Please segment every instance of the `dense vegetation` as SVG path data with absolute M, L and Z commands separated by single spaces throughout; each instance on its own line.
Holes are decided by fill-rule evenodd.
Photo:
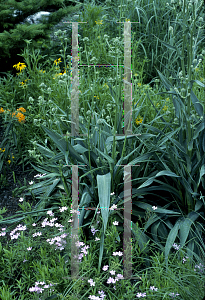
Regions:
M 138 298 L 153 299 L 193 299 L 202 300 L 204 296 L 204 275 L 205 147 L 205 135 L 204 90 L 205 84 L 204 63 L 205 53 L 204 49 L 203 1 L 134 1 L 122 0 L 114 2 L 106 0 L 102 5 L 86 1 L 78 12 L 77 22 L 88 22 L 79 24 L 79 64 L 115 64 L 117 67 L 79 67 L 79 133 L 88 136 L 73 137 L 68 135 L 71 131 L 71 94 L 72 64 L 70 52 L 71 38 L 71 24 L 55 32 L 55 40 L 44 41 L 51 53 L 44 57 L 44 50 L 34 46 L 31 40 L 27 40 L 20 59 L 12 66 L 19 72 L 15 75 L 9 74 L 1 79 L 0 92 L 0 117 L 4 122 L 5 133 L 0 148 L 0 170 L 2 174 L 7 165 L 17 164 L 30 165 L 39 173 L 30 183 L 19 190 L 19 211 L 11 218 L 4 218 L 4 210 L 0 211 L 0 299 L 10 299 L 134 299 Z M 123 69 L 124 47 L 124 25 L 116 22 L 141 22 L 131 24 L 132 40 L 132 135 L 122 135 L 124 123 L 123 112 Z M 132 278 L 124 279 L 123 244 L 125 195 L 124 184 L 129 182 L 129 173 L 123 166 L 131 165 L 132 207 L 132 239 L 131 243 L 132 255 L 127 261 L 132 261 Z M 79 255 L 79 277 L 71 278 L 72 225 L 79 221 L 79 247 L 83 246 Z M 78 211 L 74 211 L 73 192 L 78 192 L 73 180 L 79 177 Z M 34 209 L 25 199 L 29 194 L 37 203 Z M 61 46 L 60 50 L 54 47 L 54 42 Z

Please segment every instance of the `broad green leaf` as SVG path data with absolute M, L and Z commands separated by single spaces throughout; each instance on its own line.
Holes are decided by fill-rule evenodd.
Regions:
M 159 176 L 166 175 L 172 177 L 181 177 L 179 176 L 174 173 L 167 170 L 165 171 L 161 171 L 159 172 L 154 176 L 150 178 L 146 181 L 140 186 L 139 185 L 138 189 L 148 186 L 153 182 L 155 178 Z
M 193 140 L 191 140 L 188 145 L 188 149 L 190 152 L 193 148 Z
M 36 144 L 36 145 L 39 151 L 44 155 L 49 158 L 50 158 L 54 157 L 55 153 L 49 149 L 44 147 L 41 145 L 37 143 Z
M 180 225 L 181 219 L 178 219 L 175 224 L 174 226 L 169 233 L 166 243 L 165 248 L 165 259 L 166 265 L 168 268 L 168 256 L 171 248 L 174 243 L 175 240 L 178 234 L 179 227 Z
M 203 116 L 203 107 L 200 102 L 198 98 L 196 96 L 192 90 L 191 89 L 190 95 L 192 102 L 194 105 L 194 107 L 199 116 Z
M 153 210 L 152 205 L 142 202 L 138 201 L 134 204 L 137 206 L 146 210 L 151 211 L 158 213 L 167 214 L 180 215 L 181 213 L 174 211 L 165 209 L 158 207 L 156 208 L 158 209 Z
M 193 223 L 199 216 L 199 214 L 193 211 L 189 213 L 186 218 L 183 219 L 180 224 L 179 236 L 180 238 L 180 243 L 181 249 L 184 246 L 190 231 L 190 228 Z
M 197 211 L 202 207 L 203 203 L 201 200 L 196 200 L 195 209 L 195 213 Z
M 155 151 L 148 153 L 147 153 L 140 156 L 136 158 L 127 164 L 130 165 L 132 165 L 130 166 L 137 164 L 135 163 L 143 162 L 147 162 L 148 159 L 153 156 L 154 152 Z M 131 155 L 129 154 L 128 156 L 124 157 L 124 159 L 126 159 Z M 133 153 L 135 151 L 134 149 Z
M 111 180 L 111 175 L 112 174 L 108 173 L 104 175 L 97 175 L 97 184 L 98 190 L 99 202 L 101 210 L 101 213 L 103 221 L 103 229 L 101 236 L 100 248 L 99 263 L 98 267 L 100 271 L 100 268 L 102 260 L 102 259 L 104 244 L 104 237 L 106 230 L 108 220 L 110 203 Z
M 165 221 L 165 224 L 164 224 L 161 220 L 159 227 L 158 228 L 158 236 L 162 239 L 167 239 L 168 233 L 167 227 L 164 225 L 166 224 L 167 225 Z
M 185 148 L 176 140 L 171 138 L 172 139 L 170 139 L 175 146 L 182 152 L 183 152 L 184 156 L 186 157 L 187 156 Z
M 174 90 L 174 88 L 169 80 L 158 70 L 157 71 L 161 79 L 163 84 L 168 91 L 170 90 Z
M 54 190 L 60 181 L 60 178 L 58 178 L 52 181 L 53 183 L 53 184 L 49 186 L 51 187 L 48 187 L 46 193 L 44 195 L 45 198 L 47 199 L 51 194 Z
M 76 151 L 62 136 L 57 133 L 54 132 L 47 128 L 42 125 L 41 125 L 44 130 L 50 137 L 54 142 L 57 148 L 65 155 L 67 150 L 69 150 L 70 155 L 75 159 L 85 165 L 87 164 L 85 162 Z
M 146 230 L 154 223 L 161 218 L 156 215 L 152 215 L 148 220 L 144 226 L 144 230 Z
M 150 134 L 142 133 L 144 134 L 137 134 L 137 136 L 140 136 L 140 138 L 149 139 L 147 138 L 153 137 L 156 135 Z M 114 137 L 113 136 L 109 136 L 106 140 L 106 144 L 110 143 L 114 143 L 113 142 Z M 116 136 L 115 139 L 117 141 L 124 141 L 125 139 L 125 136 Z M 136 140 L 136 135 L 128 135 L 126 138 L 128 141 L 128 139 L 132 139 L 135 138 Z
M 161 184 L 160 186 L 154 186 L 146 188 L 139 189 L 133 188 L 132 191 L 132 198 L 135 198 L 137 196 L 149 194 L 151 191 L 155 191 L 162 190 L 169 192 L 173 194 L 180 200 L 181 200 L 181 198 L 179 194 L 179 191 L 175 188 L 169 185 L 159 181 Z M 123 197 L 123 193 L 121 193 L 120 196 Z M 157 179 L 156 182 L 158 182 Z
M 103 219 L 104 229 L 104 233 L 105 233 L 107 225 L 108 217 L 109 213 L 110 201 L 111 183 L 111 175 L 112 174 L 108 173 L 104 175 L 97 175 L 97 182 L 98 192 L 100 207 L 102 209 L 101 214 Z
M 89 207 L 90 203 L 92 198 L 87 190 L 88 189 L 87 186 L 86 186 L 82 194 L 81 200 L 80 201 L 79 208 L 84 208 Z M 84 219 L 84 215 L 85 217 L 86 210 L 81 209 L 80 211 L 79 220 L 79 226 L 82 226 Z
M 195 81 L 199 86 L 204 87 L 205 87 L 205 84 L 204 84 L 198 80 L 192 80 L 191 79 L 190 84 L 193 84 Z
M 200 125 L 199 123 L 195 129 L 193 139 L 196 139 L 201 131 L 205 128 L 205 122 L 201 122 Z
M 205 164 L 201 166 L 200 172 L 200 176 L 199 180 L 201 180 L 201 179 L 205 174 Z
M 4 220 L 0 220 L 0 224 L 4 224 L 4 223 L 8 224 L 12 224 L 16 222 L 19 222 L 27 217 L 27 215 L 38 216 L 39 213 L 41 212 L 45 212 L 49 210 L 50 210 L 50 208 L 48 209 L 44 209 L 36 210 L 36 209 L 30 212 L 20 213 L 15 215 L 11 217 L 5 218 Z M 23 217 L 18 217 L 21 216 Z
M 158 238 L 158 233 L 157 235 L 158 228 L 160 224 L 160 220 L 156 221 L 158 222 L 155 222 L 151 228 L 151 230 L 152 236 L 155 241 L 160 244 L 160 242 Z
M 65 154 L 65 152 L 67 149 L 67 143 L 61 135 L 47 128 L 42 125 L 41 125 L 43 129 L 53 141 L 59 150 Z

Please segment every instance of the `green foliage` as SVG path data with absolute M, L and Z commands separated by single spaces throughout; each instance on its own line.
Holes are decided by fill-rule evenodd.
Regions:
M 0 58 L 0 62 L 2 66 L 1 71 L 1 76 L 6 71 L 12 71 L 14 63 L 18 59 L 18 55 L 26 46 L 25 40 L 32 40 L 31 44 L 37 49 L 39 49 L 42 42 L 42 48 L 46 48 L 51 41 L 50 36 L 53 27 L 57 24 L 66 16 L 71 13 L 78 11 L 82 4 L 80 4 L 73 6 L 64 3 L 60 0 L 55 0 L 51 1 L 43 0 L 35 3 L 31 0 L 18 2 L 13 0 L 9 2 L 7 1 L 2 1 L 1 8 L 0 19 L 2 20 L 0 23 L 0 50 L 1 54 Z M 43 20 L 43 17 L 39 24 L 31 24 L 26 22 L 25 24 L 21 24 L 27 17 L 38 12 L 43 11 L 47 9 L 47 7 L 53 7 L 54 11 L 49 15 L 48 20 Z M 23 11 L 15 17 L 11 15 L 15 10 Z
M 67 299 L 72 298 L 85 299 L 103 290 L 108 299 L 134 299 L 138 293 L 146 293 L 146 299 L 169 299 L 175 295 L 180 299 L 193 299 L 202 300 L 204 296 L 204 276 L 202 263 L 204 256 L 204 200 L 205 150 L 204 145 L 205 123 L 203 90 L 204 86 L 204 50 L 201 54 L 203 37 L 201 19 L 200 1 L 190 7 L 187 1 L 169 5 L 162 1 L 119 1 L 113 4 L 107 1 L 105 6 L 87 3 L 78 20 L 88 23 L 90 27 L 82 26 L 79 38 L 80 48 L 80 63 L 116 63 L 117 67 L 104 70 L 89 69 L 80 71 L 79 120 L 79 133 L 88 136 L 72 137 L 67 135 L 71 130 L 71 63 L 67 52 L 70 41 L 66 36 L 71 27 L 65 32 L 59 31 L 54 33 L 56 41 L 60 41 L 62 48 L 61 54 L 54 53 L 48 58 L 49 64 L 55 60 L 51 67 L 46 66 L 44 55 L 27 40 L 27 47 L 21 55 L 24 60 L 22 64 L 15 63 L 20 69 L 19 77 L 4 79 L 1 88 L 0 111 L 7 129 L 1 148 L 6 147 L 4 162 L 9 152 L 9 140 L 18 147 L 21 163 L 25 157 L 42 176 L 26 190 L 26 194 L 40 200 L 32 211 L 28 203 L 21 203 L 22 213 L 0 221 L 1 226 L 7 225 L 7 233 L 15 228 L 15 223 L 23 222 L 29 232 L 21 232 L 18 241 L 10 241 L 8 246 L 0 244 L 0 298 L 12 297 L 9 285 L 26 299 L 32 299 L 29 289 L 37 281 L 57 284 L 53 291 L 44 292 L 41 297 Z M 132 128 L 133 135 L 120 136 L 127 121 L 127 117 L 123 118 L 123 86 L 122 71 L 119 65 L 123 56 L 123 44 L 120 24 L 113 32 L 106 23 L 110 17 L 115 21 L 123 22 L 127 19 L 141 21 L 139 25 L 134 25 L 132 61 L 133 71 L 133 98 L 132 113 L 134 121 Z M 123 258 L 116 255 L 117 250 L 122 250 L 125 217 L 121 211 L 126 201 L 124 183 L 131 182 L 132 190 L 132 251 L 133 274 L 136 280 L 116 280 L 114 292 L 101 265 L 115 272 L 123 273 Z M 79 224 L 80 235 L 79 240 L 89 244 L 88 256 L 83 256 L 80 265 L 80 278 L 69 280 L 71 264 L 71 217 L 74 225 Z M 20 105 L 26 122 L 22 123 L 11 115 Z M 73 195 L 76 190 L 72 180 L 79 178 L 79 207 Z M 54 226 L 54 214 L 63 225 L 66 242 L 61 236 L 59 223 Z M 131 174 L 127 174 L 122 165 L 131 166 Z M 45 228 L 45 215 L 49 220 L 49 227 Z M 98 19 L 106 21 L 101 25 L 95 23 Z M 119 32 L 119 39 L 110 36 Z M 41 234 L 36 236 L 37 223 Z M 48 238 L 56 238 L 56 243 L 52 242 Z M 92 277 L 96 285 L 89 284 Z M 59 73 L 63 66 L 65 70 L 64 74 Z M 153 73 L 159 77 L 154 82 Z M 74 166 L 78 165 L 78 175 Z M 188 21 L 191 15 L 193 22 Z

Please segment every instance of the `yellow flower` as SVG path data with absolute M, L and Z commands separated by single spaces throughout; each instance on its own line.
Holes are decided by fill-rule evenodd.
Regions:
M 136 85 L 141 86 L 141 83 L 139 83 Z
M 126 18 L 125 22 L 131 22 L 129 21 L 131 20 Z
M 11 162 L 11 160 L 8 160 L 9 165 Z
M 17 117 L 19 122 L 23 121 L 24 123 L 25 121 L 25 116 L 21 113 L 19 113 L 15 116 Z
M 140 117 L 135 120 L 135 121 L 137 125 L 141 123 L 142 123 L 143 119 L 143 118 Z
M 0 151 L 5 152 L 5 148 L 3 149 L 0 148 Z
M 98 24 L 102 24 L 102 20 L 98 20 L 100 21 L 96 21 L 95 20 L 96 24 L 100 25 Z
M 20 122 L 24 122 L 25 124 L 25 116 L 20 112 L 13 112 L 12 115 L 13 118 L 14 116 L 17 117 L 18 121 Z M 21 109 L 25 110 L 24 109 L 23 106 Z M 16 113 L 18 114 L 16 116 Z
M 170 97 L 166 98 L 166 102 L 167 101 L 171 100 L 168 98 Z
M 23 63 L 18 62 L 20 63 L 17 64 L 12 66 L 21 72 L 22 69 L 26 68 L 26 65 Z
M 21 107 L 18 109 L 17 110 L 24 112 L 26 112 L 26 110 L 22 107 Z
M 108 88 L 109 88 L 107 84 L 106 83 L 102 86 Z
M 61 58 L 57 59 L 59 60 L 54 60 L 54 62 L 56 65 L 61 62 Z
M 165 110 L 169 109 L 168 108 L 168 106 L 166 106 L 162 109 Z
M 3 114 L 4 110 L 1 106 L 0 111 L 1 114 L 2 112 Z

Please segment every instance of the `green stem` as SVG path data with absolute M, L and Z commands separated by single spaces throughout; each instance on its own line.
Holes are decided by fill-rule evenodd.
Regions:
M 13 170 L 13 175 L 14 183 L 16 184 L 15 174 Z

